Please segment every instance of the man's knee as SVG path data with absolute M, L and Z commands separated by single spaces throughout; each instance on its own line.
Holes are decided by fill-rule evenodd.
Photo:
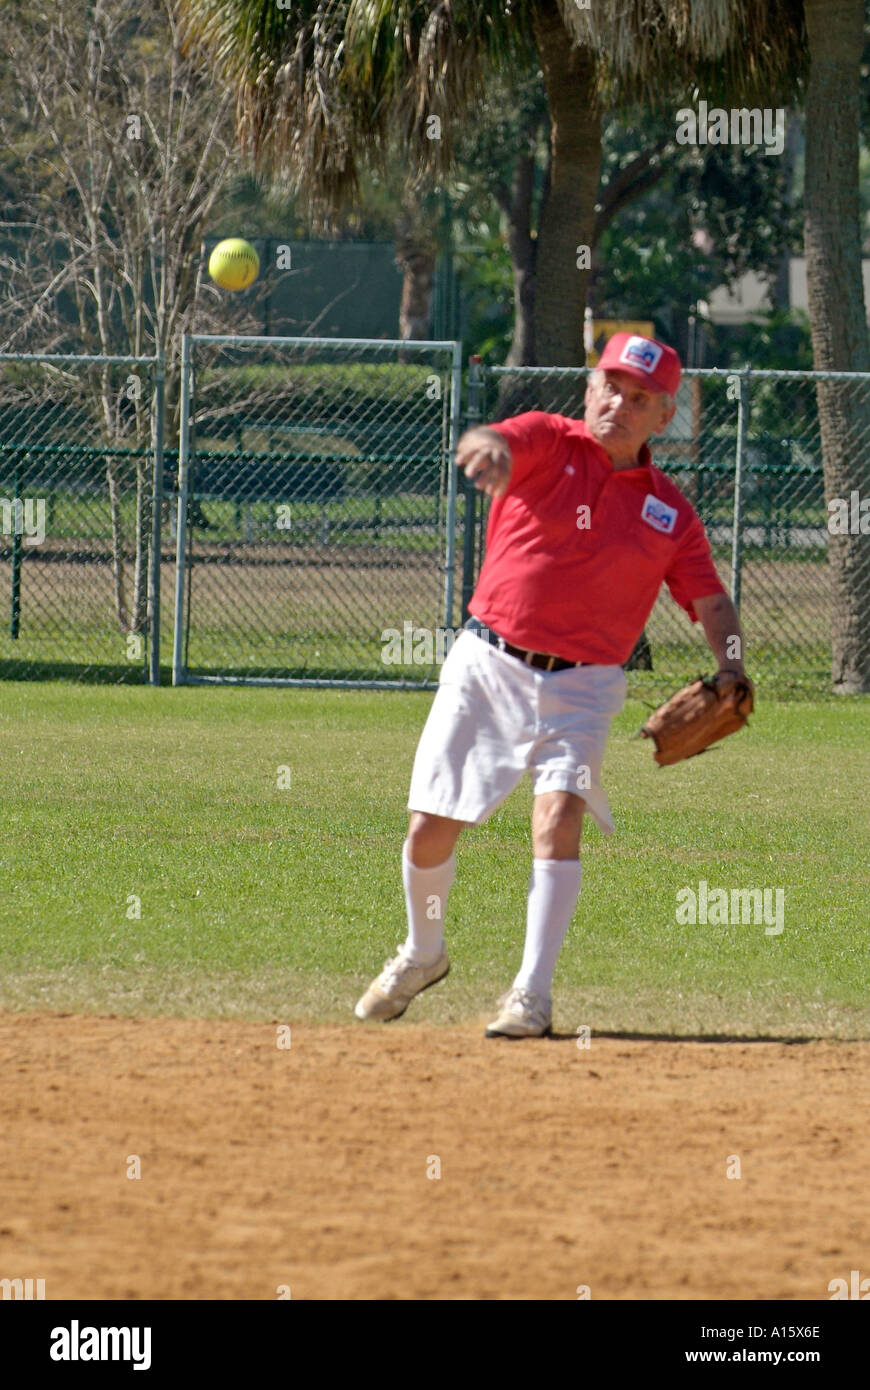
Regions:
M 406 841 L 408 857 L 415 867 L 425 868 L 434 867 L 448 859 L 454 848 L 459 835 L 465 823 L 445 817 L 419 812 L 412 812 Z
M 541 794 L 535 798 L 533 818 L 533 846 L 535 857 L 557 859 L 578 857 L 585 801 L 573 793 L 561 791 Z

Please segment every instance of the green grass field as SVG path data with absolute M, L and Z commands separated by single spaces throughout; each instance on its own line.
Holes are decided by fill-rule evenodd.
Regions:
M 150 689 L 7 683 L 0 686 L 0 721 L 4 749 L 0 921 L 0 1008 L 351 1021 L 355 997 L 405 934 L 399 867 L 411 759 L 432 695 L 379 692 L 253 689 Z M 613 728 L 604 774 L 619 832 L 606 840 L 586 821 L 583 894 L 556 973 L 554 1026 L 683 1034 L 870 1037 L 868 988 L 870 699 L 762 704 L 750 728 L 703 758 L 662 771 L 653 764 L 648 745 L 633 738 L 646 710 L 630 701 Z M 458 876 L 447 912 L 452 976 L 414 1005 L 414 1018 L 439 1022 L 475 1019 L 508 987 L 521 957 L 529 857 L 530 788 L 526 783 L 491 820 L 460 840 Z M 762 925 L 678 925 L 675 893 L 704 879 L 712 887 L 784 889 L 784 931 L 769 936 Z M 278 787 L 280 767 L 289 767 L 289 788 Z

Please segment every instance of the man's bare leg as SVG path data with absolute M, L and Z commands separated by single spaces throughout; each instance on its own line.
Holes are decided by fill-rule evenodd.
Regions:
M 413 866 L 426 869 L 434 867 L 445 862 L 453 852 L 460 833 L 466 823 L 441 816 L 420 812 L 413 812 L 410 819 L 407 840 L 408 857 Z

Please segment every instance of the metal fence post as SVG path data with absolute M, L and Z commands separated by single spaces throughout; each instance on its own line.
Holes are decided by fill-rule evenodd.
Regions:
M 160 351 L 155 364 L 153 379 L 153 447 L 154 451 L 153 474 L 151 562 L 149 578 L 150 595 L 149 662 L 149 681 L 151 685 L 160 686 L 160 604 L 162 541 L 162 519 L 165 407 L 165 357 Z
M 743 534 L 743 480 L 746 432 L 750 407 L 749 394 L 750 369 L 746 366 L 739 376 L 739 384 L 736 449 L 731 564 L 732 568 L 731 597 L 735 607 L 739 610 L 741 597 Z
M 20 523 L 22 506 L 20 499 L 20 471 L 17 464 L 14 473 L 12 508 L 13 527 L 12 544 L 10 637 L 14 640 L 18 639 L 20 627 L 21 566 L 22 556 L 22 527 Z
M 475 528 L 477 497 L 477 490 L 471 481 L 463 476 L 464 500 L 465 505 L 464 520 L 462 593 L 462 610 L 461 621 L 464 626 L 469 617 L 468 605 L 473 592 L 475 580 Z M 481 355 L 475 354 L 469 357 L 468 399 L 466 416 L 469 429 L 477 425 L 481 417 Z
M 182 340 L 179 438 L 177 518 L 176 527 L 176 578 L 173 647 L 172 682 L 174 686 L 184 683 L 184 595 L 187 561 L 187 534 L 190 408 L 191 404 L 191 365 L 189 336 L 185 334 Z
M 454 341 L 451 368 L 451 380 L 452 398 L 447 447 L 448 451 L 447 496 L 445 563 L 446 569 L 444 608 L 444 629 L 451 629 L 453 622 L 456 512 L 457 482 L 455 460 L 455 453 L 459 435 L 461 396 L 462 345 Z

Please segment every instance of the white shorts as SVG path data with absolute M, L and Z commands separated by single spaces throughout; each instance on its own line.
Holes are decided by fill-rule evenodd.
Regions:
M 624 705 L 627 683 L 625 673 L 619 665 L 591 665 L 550 672 L 534 669 L 466 630 L 456 639 L 443 664 L 439 686 L 419 742 L 412 774 L 408 809 L 477 824 L 483 823 L 517 786 L 525 771 L 530 772 L 535 795 L 560 789 L 581 796 L 601 833 L 610 834 L 614 828 L 608 801 L 599 781 L 609 724 Z

